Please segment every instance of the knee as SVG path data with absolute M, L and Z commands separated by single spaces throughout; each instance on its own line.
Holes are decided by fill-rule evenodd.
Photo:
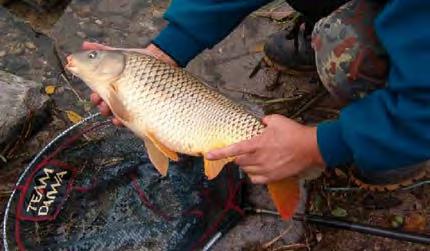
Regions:
M 360 46 L 357 40 L 355 32 L 341 22 L 330 17 L 327 17 L 316 23 L 312 36 L 312 45 L 315 51 L 315 56 L 317 71 L 322 82 L 331 94 L 344 101 L 349 100 L 351 95 L 350 91 L 347 84 L 352 61 L 357 55 Z
M 312 36 L 312 45 L 315 51 L 316 64 L 318 73 L 322 82 L 331 94 L 346 102 L 362 97 L 376 89 L 384 87 L 388 69 L 388 60 L 385 51 L 378 41 L 372 24 L 378 10 L 378 6 L 369 5 L 364 1 L 351 1 L 340 8 L 327 17 L 322 19 L 316 23 Z

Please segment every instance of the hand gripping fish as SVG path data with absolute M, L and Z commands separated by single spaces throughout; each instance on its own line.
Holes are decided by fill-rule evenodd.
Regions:
M 178 153 L 203 157 L 205 173 L 209 180 L 215 178 L 227 163 L 235 160 L 231 158 L 213 161 L 204 158 L 209 151 L 227 146 L 248 139 L 263 132 L 264 126 L 260 119 L 249 112 L 243 107 L 208 87 L 197 78 L 185 70 L 180 68 L 174 67 L 150 56 L 133 52 L 116 50 L 118 51 L 88 51 L 80 52 L 70 55 L 66 67 L 70 72 L 84 81 L 91 89 L 99 94 L 108 105 L 116 117 L 128 128 L 139 137 L 143 139 L 150 159 L 156 168 L 163 176 L 167 174 L 169 159 L 175 161 L 179 160 Z M 293 177 L 268 184 L 268 189 L 277 208 L 283 218 L 288 219 L 294 214 L 300 197 L 298 178 Z

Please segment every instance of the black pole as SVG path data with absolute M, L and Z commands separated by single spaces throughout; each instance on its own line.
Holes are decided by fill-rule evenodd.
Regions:
M 329 217 L 324 217 L 316 215 L 297 215 L 292 218 L 298 221 L 302 221 L 318 225 L 357 232 L 367 234 L 378 236 L 385 237 L 398 240 L 424 244 L 430 245 L 430 236 L 422 234 L 411 233 L 403 231 L 390 229 L 376 226 L 351 222 L 337 219 Z

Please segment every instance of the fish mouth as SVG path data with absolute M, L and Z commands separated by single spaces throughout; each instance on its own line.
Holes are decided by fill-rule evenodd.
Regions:
M 67 62 L 65 66 L 64 67 L 68 70 L 72 72 L 76 72 L 77 71 L 77 67 L 74 65 L 73 58 L 73 57 L 74 56 L 70 55 L 66 57 Z

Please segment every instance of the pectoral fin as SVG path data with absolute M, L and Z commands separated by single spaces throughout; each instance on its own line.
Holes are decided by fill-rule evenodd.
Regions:
M 161 153 L 162 153 L 168 158 L 174 161 L 178 161 L 179 159 L 179 158 L 178 154 L 174 151 L 165 146 L 164 144 L 157 140 L 157 139 L 153 134 L 149 133 L 148 132 L 147 136 L 158 149 Z
M 233 159 L 233 158 L 224 159 L 212 161 L 205 158 L 204 161 L 204 166 L 205 174 L 209 180 L 210 180 L 216 177 L 221 171 L 226 164 L 234 160 Z
M 144 138 L 145 146 L 146 147 L 149 158 L 155 167 L 162 176 L 166 176 L 167 174 L 169 162 L 168 156 L 167 158 L 148 138 Z
M 300 197 L 300 193 L 299 180 L 295 177 L 290 177 L 279 181 L 268 184 L 268 189 L 271 195 L 273 201 L 276 207 L 282 218 L 282 219 L 287 220 L 291 218 L 294 214 L 298 206 Z
M 108 95 L 107 100 L 106 100 L 113 114 L 121 120 L 127 122 L 131 121 L 132 118 L 125 106 L 121 100 L 118 96 L 117 91 L 117 89 L 112 86 L 109 91 Z

